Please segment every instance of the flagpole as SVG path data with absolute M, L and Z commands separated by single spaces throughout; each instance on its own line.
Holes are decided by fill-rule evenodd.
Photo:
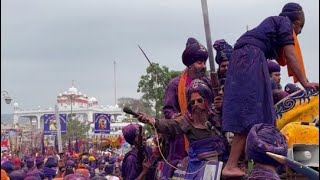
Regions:
M 58 146 L 58 150 L 59 152 L 57 153 L 62 153 L 62 146 L 61 131 L 61 127 L 60 118 L 58 110 L 58 106 L 56 103 L 55 108 L 55 115 L 57 123 L 57 134 Z
M 117 104 L 116 91 L 116 61 L 114 61 L 114 96 L 115 100 L 114 98 L 115 104 L 116 105 Z

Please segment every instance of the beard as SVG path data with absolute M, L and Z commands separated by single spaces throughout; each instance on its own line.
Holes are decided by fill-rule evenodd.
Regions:
M 208 115 L 205 109 L 202 109 L 198 107 L 194 107 L 192 110 L 192 119 L 193 119 L 195 123 L 202 124 L 204 124 L 208 119 Z
M 197 69 L 195 72 L 195 74 L 196 78 L 200 78 L 206 76 L 207 70 L 206 72 L 206 68 L 202 68 L 204 69 Z

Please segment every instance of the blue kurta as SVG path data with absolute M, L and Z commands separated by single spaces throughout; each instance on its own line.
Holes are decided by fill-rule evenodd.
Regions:
M 247 134 L 253 125 L 260 123 L 265 123 L 275 125 L 276 118 L 273 103 L 271 85 L 267 63 L 267 59 L 275 59 L 280 48 L 286 45 L 294 44 L 292 22 L 286 17 L 274 16 L 266 19 L 257 27 L 247 32 L 239 38 L 236 44 L 229 63 L 227 76 L 224 88 L 225 92 L 224 91 L 223 120 L 223 131 Z

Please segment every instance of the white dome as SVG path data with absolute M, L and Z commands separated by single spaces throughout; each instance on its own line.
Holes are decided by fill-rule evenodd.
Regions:
M 85 94 L 82 95 L 85 97 L 87 97 L 87 95 Z
M 78 92 L 77 87 L 76 89 L 73 85 L 70 89 L 69 87 L 69 93 L 73 94 L 77 94 L 77 90 Z
M 68 92 L 64 91 L 63 95 L 67 95 L 67 93 Z
M 61 94 L 60 92 L 58 96 L 62 96 L 62 92 Z
M 81 91 L 80 93 L 79 91 L 78 95 L 82 95 Z
M 115 108 L 119 108 L 119 105 L 117 104 L 113 107 Z
M 95 97 L 91 97 L 91 101 L 94 102 L 96 102 L 97 101 Z
M 14 105 L 12 106 L 17 107 L 20 105 L 17 103 L 18 102 L 14 103 Z

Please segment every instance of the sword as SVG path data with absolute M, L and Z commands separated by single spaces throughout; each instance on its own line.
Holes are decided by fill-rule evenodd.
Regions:
M 218 76 L 217 72 L 215 70 L 214 57 L 213 53 L 211 37 L 210 33 L 210 29 L 209 18 L 208 13 L 207 0 L 201 0 L 203 17 L 204 23 L 205 33 L 206 37 L 207 47 L 209 59 L 210 71 L 210 75 L 213 88 L 213 91 L 214 97 L 217 97 L 220 87 L 219 83 Z

